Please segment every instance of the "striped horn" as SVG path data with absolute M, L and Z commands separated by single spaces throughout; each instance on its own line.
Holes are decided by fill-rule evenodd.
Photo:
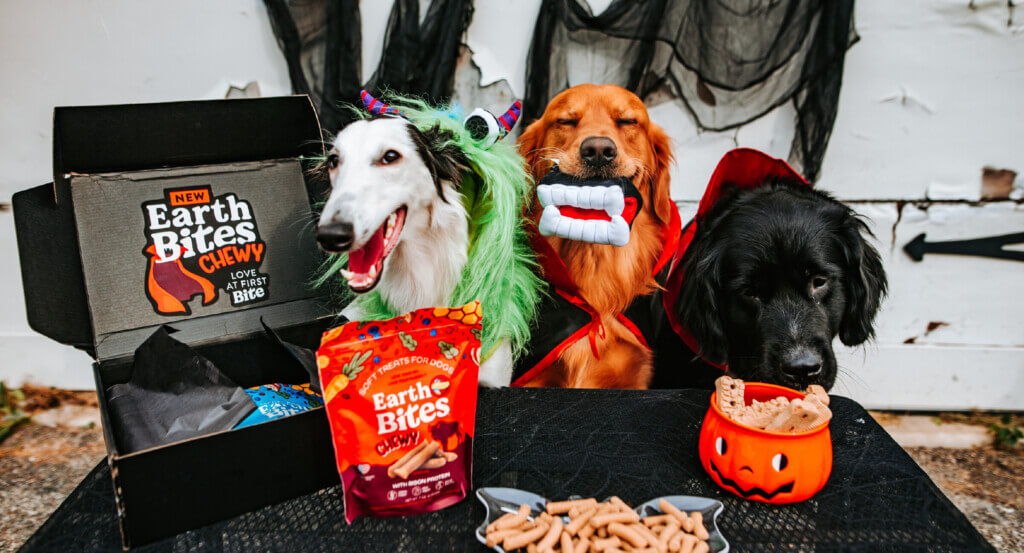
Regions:
M 521 101 L 516 100 L 506 112 L 498 118 L 498 122 L 504 129 L 506 135 L 513 128 L 520 117 L 522 109 Z
M 361 90 L 360 97 L 365 107 L 372 115 L 395 115 L 405 117 L 405 114 L 396 108 L 391 107 L 375 98 L 365 90 Z

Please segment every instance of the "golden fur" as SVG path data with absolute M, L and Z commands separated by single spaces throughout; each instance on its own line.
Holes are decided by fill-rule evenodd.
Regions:
M 562 92 L 549 103 L 543 115 L 525 130 L 519 140 L 519 147 L 534 178 L 538 179 L 547 173 L 556 159 L 562 172 L 583 176 L 588 171 L 579 155 L 581 142 L 590 137 L 608 137 L 615 143 L 618 153 L 609 176 L 630 176 L 644 198 L 644 204 L 633 223 L 629 242 L 625 247 L 591 244 L 552 236 L 545 238 L 565 263 L 583 298 L 598 312 L 604 331 L 597 339 L 598 358 L 592 352 L 589 340 L 583 339 L 572 345 L 550 366 L 529 382 L 530 386 L 605 388 L 647 388 L 651 377 L 651 354 L 616 317 L 638 296 L 650 293 L 659 287 L 651 274 L 661 252 L 663 231 L 676 207 L 670 196 L 668 167 L 672 160 L 670 139 L 662 129 L 652 123 L 643 102 L 628 90 L 612 85 L 580 85 Z M 536 223 L 542 213 L 536 196 L 532 200 L 531 219 Z

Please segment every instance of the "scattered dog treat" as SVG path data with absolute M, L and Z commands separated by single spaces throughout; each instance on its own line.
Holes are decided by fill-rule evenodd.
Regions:
M 436 310 L 428 307 L 390 320 L 351 322 L 324 333 L 317 356 L 321 382 L 326 384 L 324 398 L 343 487 L 346 519 L 349 523 L 357 516 L 383 517 L 416 514 L 441 509 L 464 498 L 470 489 L 472 441 L 475 418 L 481 324 L 479 305 L 475 302 L 449 311 L 474 314 L 472 319 L 436 315 Z M 503 522 L 497 530 L 508 536 L 522 535 L 525 513 L 518 520 Z
M 782 396 L 763 402 L 753 399 L 748 406 L 744 398 L 744 381 L 723 376 L 716 380 L 716 400 L 718 408 L 728 417 L 740 423 L 751 427 L 770 431 L 798 433 L 816 428 L 830 420 L 832 413 L 828 406 L 830 401 L 827 392 L 819 385 L 812 385 L 807 388 L 804 399 L 790 400 Z
M 544 511 L 531 519 L 529 505 L 520 505 L 518 512 L 505 514 L 486 527 L 485 542 L 488 547 L 499 545 L 507 552 L 522 550 L 528 553 L 706 553 L 711 549 L 708 543 L 710 537 L 700 512 L 685 513 L 662 498 L 658 506 L 662 514 L 641 517 L 617 496 L 601 503 L 592 498 L 547 503 Z M 557 515 L 566 516 L 567 521 Z

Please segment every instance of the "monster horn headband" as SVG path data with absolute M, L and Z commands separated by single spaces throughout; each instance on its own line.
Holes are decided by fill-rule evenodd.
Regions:
M 516 100 L 505 113 L 498 117 L 481 108 L 477 108 L 466 117 L 463 123 L 474 140 L 481 142 L 483 147 L 489 147 L 508 134 L 521 116 L 522 106 L 520 101 Z M 397 116 L 410 119 L 405 113 L 376 99 L 368 91 L 364 90 L 359 93 L 364 106 L 372 115 L 386 115 Z
M 497 118 L 489 112 L 481 108 L 477 108 L 466 117 L 464 124 L 472 137 L 478 141 L 482 141 L 484 147 L 490 146 L 508 134 L 517 122 L 521 114 L 522 107 L 520 101 L 516 100 L 503 115 Z
M 360 96 L 365 108 L 373 115 L 393 115 L 402 117 L 408 119 L 408 116 L 396 108 L 393 108 L 371 96 L 366 90 L 362 90 Z

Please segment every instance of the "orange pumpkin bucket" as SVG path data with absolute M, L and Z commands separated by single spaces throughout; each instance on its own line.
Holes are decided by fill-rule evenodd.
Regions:
M 711 397 L 711 405 L 704 419 L 699 439 L 699 458 L 705 470 L 716 484 L 726 490 L 745 499 L 775 504 L 791 503 L 806 500 L 818 492 L 828 480 L 832 467 L 832 446 L 828 423 L 806 432 L 794 433 L 769 431 L 755 428 L 736 422 L 719 409 L 714 392 Z M 767 401 L 780 396 L 790 399 L 803 398 L 805 394 L 789 388 L 770 384 L 747 382 L 745 386 L 744 402 L 749 405 L 752 400 Z

